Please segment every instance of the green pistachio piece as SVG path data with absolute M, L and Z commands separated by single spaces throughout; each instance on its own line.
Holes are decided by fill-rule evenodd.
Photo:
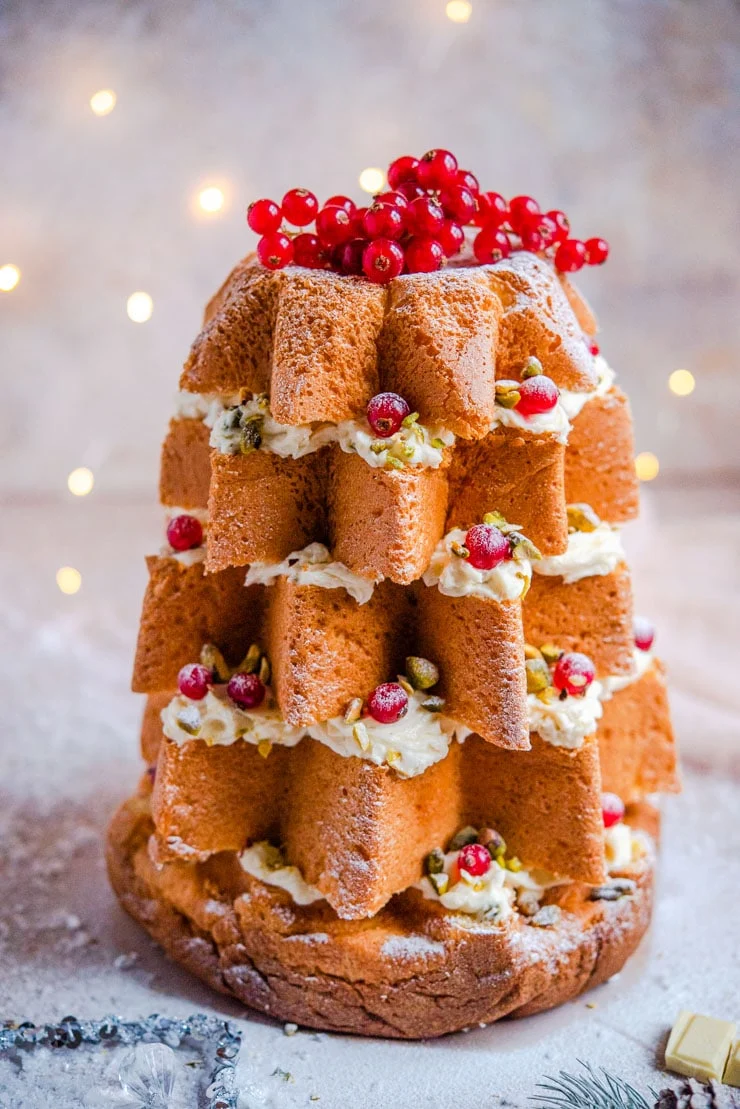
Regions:
M 409 428 L 413 426 L 419 419 L 419 412 L 410 412 L 402 421 L 402 427 Z
M 506 843 L 502 835 L 494 829 L 490 828 L 483 828 L 478 831 L 477 842 L 486 847 L 491 855 L 494 859 L 503 857 L 506 850 Z
M 388 450 L 390 444 L 386 441 L 382 440 L 374 440 L 370 445 L 371 452 L 378 455 Z
M 478 837 L 478 833 L 477 829 L 471 826 L 465 826 L 457 832 L 450 841 L 448 845 L 448 851 L 458 851 L 463 847 L 477 842 Z
M 262 655 L 259 662 L 258 675 L 264 685 L 269 685 L 271 676 L 271 669 L 269 661 L 266 655 Z
M 219 682 L 227 682 L 230 678 L 232 674 L 232 669 L 227 663 L 221 651 L 214 644 L 205 644 L 202 648 L 200 654 L 200 662 L 213 672 L 215 679 Z
M 239 449 L 242 454 L 246 454 L 261 447 L 262 439 L 263 417 L 258 415 L 254 415 L 241 422 L 242 431 L 239 443 Z
M 195 737 L 199 735 L 202 723 L 199 710 L 196 706 L 192 705 L 184 708 L 178 712 L 176 718 L 178 726 L 189 735 Z
M 527 687 L 527 693 L 538 693 L 550 687 L 552 683 L 550 670 L 544 660 L 541 658 L 526 659 L 525 664 Z
M 429 880 L 434 888 L 438 895 L 442 896 L 447 890 L 449 886 L 449 876 L 445 872 L 441 873 L 429 874 Z
M 525 660 L 542 659 L 543 656 L 540 650 L 533 645 L 525 643 L 524 652 Z
M 412 687 L 416 690 L 428 690 L 438 683 L 440 675 L 438 668 L 431 660 L 417 656 L 407 656 L 405 663 L 406 674 Z
M 455 540 L 453 540 L 450 545 L 451 553 L 460 558 L 465 559 L 469 558 L 469 551 L 466 547 Z
M 444 698 L 434 695 L 424 698 L 420 706 L 430 712 L 436 713 L 440 713 L 444 710 L 445 702 Z
M 357 721 L 352 728 L 352 734 L 355 741 L 363 752 L 366 752 L 370 749 L 371 743 L 366 725 L 361 721 Z
M 539 359 L 533 356 L 528 361 L 521 373 L 522 380 L 541 375 L 544 373 L 543 367 Z
M 443 873 L 445 860 L 444 854 L 440 848 L 435 848 L 425 857 L 425 871 L 427 875 Z
M 414 692 L 414 687 L 405 675 L 398 675 L 397 678 L 398 683 L 404 690 L 408 696 L 412 696 Z
M 518 873 L 524 868 L 520 860 L 517 856 L 513 856 L 506 860 L 506 868 L 513 873 Z
M 265 844 L 263 851 L 263 857 L 265 865 L 271 870 L 279 869 L 285 866 L 285 861 L 282 850 L 278 847 L 271 844 Z
M 236 669 L 239 672 L 250 673 L 256 673 L 258 672 L 262 656 L 262 652 L 257 644 L 252 644 L 242 662 Z
M 541 645 L 540 650 L 542 656 L 549 665 L 554 665 L 563 653 L 562 649 L 551 643 L 548 643 Z
M 541 559 L 542 555 L 536 546 L 526 537 L 518 533 L 511 533 L 509 537 L 512 550 L 512 556 L 515 561 L 536 561 Z
M 361 717 L 363 706 L 362 698 L 356 697 L 349 701 L 344 711 L 343 718 L 345 722 L 351 724 L 357 722 Z
M 521 395 L 518 389 L 518 383 L 514 381 L 502 380 L 495 383 L 495 402 L 501 406 L 508 409 L 513 409 L 520 401 Z
M 263 738 L 257 745 L 258 752 L 263 758 L 267 758 L 271 752 L 273 745 L 271 741 Z
M 386 461 L 386 467 L 393 469 L 400 470 L 405 468 L 404 463 L 401 459 L 395 457 L 389 454 Z
M 446 445 L 442 439 L 438 437 L 433 437 L 431 440 L 431 446 L 438 450 L 442 450 Z
M 568 504 L 566 509 L 568 525 L 569 529 L 579 532 L 585 532 L 589 533 L 595 531 L 601 522 L 600 519 L 591 506 L 585 503 Z

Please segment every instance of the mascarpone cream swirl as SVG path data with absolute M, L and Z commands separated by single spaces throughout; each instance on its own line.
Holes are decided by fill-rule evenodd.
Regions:
M 161 713 L 164 735 L 179 745 L 196 738 L 203 740 L 209 745 L 229 745 L 240 739 L 256 745 L 263 743 L 295 746 L 305 734 L 304 729 L 287 724 L 282 718 L 277 708 L 268 700 L 259 707 L 245 711 L 241 710 L 228 698 L 225 685 L 210 690 L 202 701 L 194 701 L 178 693 Z
M 619 530 L 602 521 L 593 531 L 574 531 L 569 534 L 567 550 L 563 554 L 541 558 L 534 563 L 532 568 L 536 574 L 561 577 L 565 584 L 571 584 L 587 577 L 611 574 L 625 558 Z
M 582 695 L 568 695 L 562 701 L 557 694 L 552 700 L 543 700 L 537 694 L 531 693 L 527 695 L 530 731 L 537 734 L 544 740 L 552 745 L 572 749 L 580 748 L 585 738 L 596 731 L 597 723 L 603 712 L 601 700 L 602 686 L 598 680 L 593 680 Z
M 467 532 L 462 529 L 453 529 L 444 536 L 433 552 L 429 566 L 422 579 L 427 586 L 435 586 L 445 595 L 454 597 L 473 596 L 500 602 L 514 600 L 523 596 L 529 587 L 532 569 L 529 560 L 518 561 L 513 559 L 504 560 L 491 570 L 481 570 L 471 565 L 468 559 L 454 554 L 452 544 L 464 545 Z
M 613 695 L 641 679 L 653 666 L 655 656 L 652 650 L 645 651 L 635 647 L 633 653 L 631 670 L 625 675 L 611 675 L 603 679 L 602 683 L 603 687 L 602 700 L 609 700 Z
M 449 875 L 455 872 L 459 874 L 459 879 L 451 884 L 443 893 L 439 894 L 427 876 L 415 885 L 427 899 L 439 901 L 447 910 L 478 916 L 491 922 L 501 922 L 513 915 L 516 895 L 519 891 L 531 891 L 539 899 L 547 889 L 563 882 L 544 871 L 528 871 L 524 869 L 515 872 L 507 869 L 494 860 L 484 876 L 474 876 L 456 868 L 455 864 L 459 853 L 455 851 L 444 854 L 444 873 Z
M 260 584 L 268 585 L 281 576 L 299 585 L 312 586 L 328 589 L 342 588 L 360 605 L 367 603 L 372 598 L 375 582 L 354 573 L 343 563 L 332 560 L 329 550 L 322 543 L 312 543 L 301 550 L 293 552 L 279 563 L 254 562 L 249 566 L 244 585 Z
M 253 844 L 244 850 L 239 857 L 240 865 L 245 872 L 265 883 L 285 890 L 297 905 L 307 905 L 323 899 L 321 892 L 306 882 L 298 868 L 284 863 L 278 850 L 266 841 Z
M 444 448 L 452 445 L 456 439 L 454 433 L 442 428 L 428 429 L 417 422 L 401 429 L 389 438 L 379 438 L 373 435 L 366 421 L 344 421 L 335 426 L 335 440 L 345 453 L 357 453 L 368 465 L 378 468 L 403 468 L 407 465 L 438 469 L 444 459 Z

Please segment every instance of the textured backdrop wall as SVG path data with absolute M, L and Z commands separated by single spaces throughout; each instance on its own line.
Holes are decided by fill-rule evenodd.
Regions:
M 608 266 L 586 273 L 582 282 L 605 327 L 602 347 L 635 399 L 638 449 L 655 451 L 661 462 L 661 483 L 732 479 L 740 465 L 735 424 L 740 410 L 740 338 L 738 181 L 740 177 L 740 9 L 728 0 L 474 0 L 468 23 L 451 23 L 442 0 L 6 0 L 2 8 L 0 263 L 16 263 L 22 278 L 13 293 L 0 293 L 2 478 L 5 495 L 66 495 L 66 474 L 77 465 L 94 468 L 98 492 L 153 497 L 158 449 L 179 371 L 205 300 L 254 240 L 243 222 L 247 200 L 301 184 L 324 196 L 341 190 L 360 198 L 357 173 L 405 152 L 446 145 L 490 187 L 509 194 L 526 191 L 569 211 L 582 234 L 604 234 L 614 246 Z M 194 203 L 199 189 L 212 182 L 223 187 L 227 203 L 219 215 L 205 216 Z M 127 318 L 126 299 L 135 289 L 148 291 L 155 305 L 150 321 L 138 325 Z M 691 397 L 677 398 L 667 390 L 668 374 L 679 366 L 692 370 L 698 384 Z M 100 119 L 90 110 L 89 97 L 101 87 L 116 90 L 117 107 Z

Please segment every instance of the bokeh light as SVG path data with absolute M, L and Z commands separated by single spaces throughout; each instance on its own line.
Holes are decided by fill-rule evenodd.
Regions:
M 660 465 L 657 456 L 651 452 L 640 452 L 635 459 L 635 469 L 638 479 L 645 482 L 650 481 L 656 478 L 659 472 Z
M 6 292 L 10 292 L 15 289 L 19 282 L 21 274 L 19 268 L 10 262 L 0 266 L 0 291 Z
M 447 16 L 452 22 L 459 23 L 467 23 L 472 13 L 472 5 L 469 0 L 448 0 L 445 11 Z
M 381 168 L 375 167 L 369 167 L 364 169 L 359 176 L 359 183 L 361 188 L 366 192 L 372 195 L 376 194 L 384 188 L 386 181 L 386 177 L 385 173 Z
M 116 95 L 114 91 L 110 89 L 96 91 L 91 97 L 89 103 L 94 114 L 98 116 L 104 116 L 110 113 L 114 108 L 116 104 Z
M 86 496 L 92 491 L 94 484 L 94 476 L 92 471 L 86 467 L 78 467 L 68 474 L 67 484 L 69 491 L 76 496 Z
M 148 321 L 151 317 L 153 310 L 153 302 L 151 297 L 148 293 L 141 291 L 133 292 L 128 298 L 127 303 L 127 313 L 130 319 L 134 322 L 140 323 Z
M 203 213 L 209 214 L 215 214 L 223 210 L 225 202 L 225 196 L 223 191 L 219 186 L 212 185 L 202 188 L 198 195 L 198 206 Z
M 672 372 L 669 377 L 668 382 L 669 388 L 671 392 L 678 396 L 688 396 L 695 390 L 695 379 L 693 375 L 689 370 L 683 369 L 679 369 Z
M 77 593 L 81 587 L 82 581 L 82 577 L 79 571 L 73 567 L 65 566 L 58 569 L 56 573 L 56 582 L 59 589 L 62 593 L 69 595 Z

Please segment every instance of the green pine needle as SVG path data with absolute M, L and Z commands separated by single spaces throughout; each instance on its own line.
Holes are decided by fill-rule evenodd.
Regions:
M 537 1087 L 547 1093 L 535 1095 L 532 1099 L 538 1103 L 536 1109 L 652 1109 L 644 1097 L 623 1080 L 612 1075 L 602 1068 L 599 1073 L 594 1072 L 593 1067 L 578 1060 L 586 1073 L 579 1075 L 573 1075 L 561 1070 L 558 1077 L 547 1076 Z

